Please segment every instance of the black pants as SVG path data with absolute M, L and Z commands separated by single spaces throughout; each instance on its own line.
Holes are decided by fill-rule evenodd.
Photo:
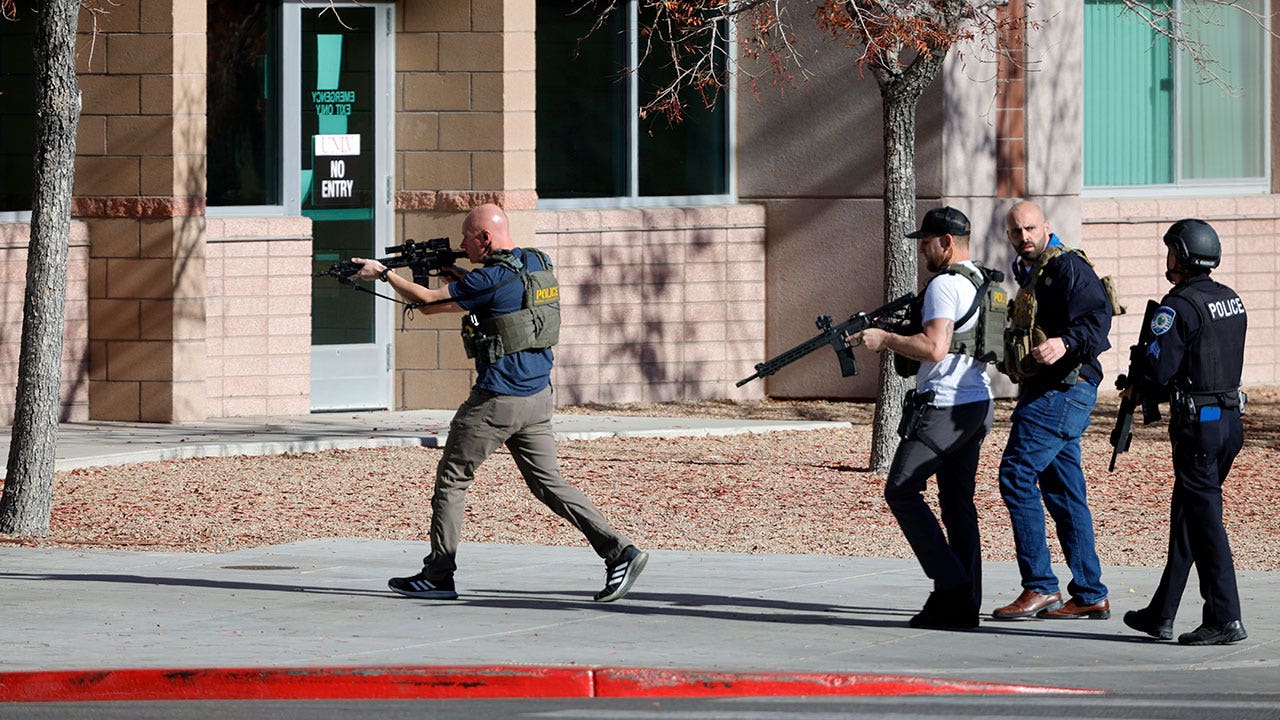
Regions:
M 1174 422 L 1171 426 L 1175 480 L 1171 502 L 1168 558 L 1158 587 L 1148 607 L 1163 619 L 1174 619 L 1193 563 L 1196 567 L 1201 594 L 1204 598 L 1203 623 L 1215 625 L 1241 619 L 1241 612 L 1232 556 L 1228 538 L 1222 522 L 1222 486 L 1243 443 L 1242 423 L 1238 410 L 1222 409 L 1220 419 L 1207 422 Z
M 926 407 L 912 436 L 903 440 L 895 453 L 885 489 L 885 498 L 927 577 L 933 580 L 937 590 L 968 586 L 975 605 L 981 605 L 981 541 L 974 499 L 975 477 L 982 443 L 993 422 L 993 404 L 988 401 L 949 407 Z M 923 497 L 927 480 L 936 474 L 937 478 L 941 526 Z

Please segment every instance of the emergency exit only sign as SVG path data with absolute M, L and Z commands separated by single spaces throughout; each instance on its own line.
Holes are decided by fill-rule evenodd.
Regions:
M 314 166 L 312 197 L 313 204 L 318 207 L 351 207 L 359 205 L 359 194 L 361 190 L 357 183 L 360 154 L 360 134 L 344 134 L 340 135 L 313 135 L 313 168 Z

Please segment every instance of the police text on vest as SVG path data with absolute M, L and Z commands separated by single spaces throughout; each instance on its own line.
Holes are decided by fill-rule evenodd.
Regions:
M 1210 313 L 1211 317 L 1215 320 L 1237 315 L 1243 314 L 1245 310 L 1241 299 L 1237 297 L 1229 299 L 1209 302 L 1206 306 Z

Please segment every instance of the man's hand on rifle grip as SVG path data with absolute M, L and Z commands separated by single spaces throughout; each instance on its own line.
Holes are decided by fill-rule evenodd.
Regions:
M 379 278 L 388 269 L 378 260 L 353 257 L 350 262 L 361 264 L 360 270 L 352 277 L 359 280 L 374 280 Z

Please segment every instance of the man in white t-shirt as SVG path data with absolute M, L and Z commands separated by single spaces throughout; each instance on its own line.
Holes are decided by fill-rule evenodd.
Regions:
M 871 328 L 851 338 L 874 351 L 889 350 L 904 358 L 920 362 L 914 391 L 909 392 L 899 433 L 903 438 L 895 454 L 885 488 L 885 498 L 927 576 L 934 581 L 934 588 L 920 613 L 910 619 L 910 627 L 925 628 L 977 627 L 981 596 L 981 546 L 974 498 L 975 478 L 981 446 L 993 422 L 993 403 L 984 363 L 957 348 L 956 335 L 975 328 L 981 311 L 974 279 L 980 271 L 969 259 L 970 222 L 961 211 L 946 206 L 928 211 L 919 230 L 906 236 L 919 241 L 919 251 L 930 271 L 936 273 L 923 292 L 919 333 L 899 334 Z M 936 474 L 941 525 L 924 499 L 925 483 Z

